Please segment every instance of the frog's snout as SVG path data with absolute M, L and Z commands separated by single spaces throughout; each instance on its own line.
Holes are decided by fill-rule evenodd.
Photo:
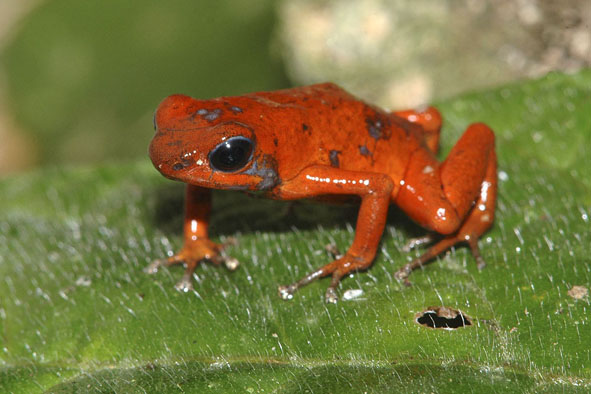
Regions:
M 184 129 L 188 115 L 191 111 L 191 104 L 195 100 L 188 96 L 177 94 L 165 98 L 158 106 L 154 113 L 153 119 L 153 123 L 155 134 L 150 144 L 149 151 L 149 155 L 155 167 L 166 176 L 168 172 L 172 169 L 175 163 L 171 163 L 171 158 L 175 158 L 179 156 L 178 148 L 183 142 L 178 138 L 178 134 L 173 131 Z

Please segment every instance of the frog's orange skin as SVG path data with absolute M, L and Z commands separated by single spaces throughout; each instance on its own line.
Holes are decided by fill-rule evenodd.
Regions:
M 229 260 L 221 254 L 221 246 L 209 240 L 207 229 L 211 204 L 210 189 L 227 189 L 260 192 L 270 198 L 284 200 L 311 198 L 326 200 L 332 196 L 357 195 L 361 200 L 354 242 L 343 256 L 313 272 L 294 284 L 280 287 L 280 295 L 287 300 L 300 287 L 318 278 L 331 275 L 332 280 L 326 294 L 327 302 L 336 302 L 336 288 L 341 278 L 350 272 L 368 268 L 374 259 L 385 225 L 389 204 L 394 203 L 420 225 L 443 236 L 426 253 L 397 272 L 395 277 L 406 280 L 410 272 L 459 242 L 467 242 L 480 267 L 485 264 L 478 252 L 477 240 L 493 223 L 497 185 L 494 133 L 484 124 L 471 124 L 442 164 L 436 158 L 441 120 L 438 110 L 387 112 L 359 100 L 333 84 L 327 83 L 271 92 L 254 93 L 242 96 L 200 100 L 181 95 L 170 96 L 160 104 L 155 114 L 156 134 L 150 145 L 150 158 L 157 169 L 166 177 L 187 183 L 184 248 L 175 256 L 154 262 L 147 271 L 155 272 L 160 264 L 186 263 L 187 269 L 177 288 L 186 291 L 191 288 L 191 275 L 200 261 L 206 259 L 218 263 Z M 434 240 L 428 236 L 415 243 Z

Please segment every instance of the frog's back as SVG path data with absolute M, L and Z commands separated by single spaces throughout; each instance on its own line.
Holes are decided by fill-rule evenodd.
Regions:
M 301 161 L 301 168 L 311 164 L 320 164 L 353 171 L 368 171 L 388 174 L 396 183 L 401 180 L 412 152 L 421 145 L 420 138 L 422 131 L 420 127 L 379 108 L 364 102 L 332 83 L 319 84 L 277 91 L 256 93 L 252 97 L 269 105 L 277 105 L 278 113 L 284 112 L 291 121 L 283 123 L 278 116 L 275 124 L 286 127 L 277 132 L 279 141 L 291 148 L 284 150 L 280 149 L 277 154 L 294 155 L 307 158 Z M 287 156 L 284 161 L 280 159 L 279 162 L 293 163 Z M 293 173 L 287 176 L 297 175 Z

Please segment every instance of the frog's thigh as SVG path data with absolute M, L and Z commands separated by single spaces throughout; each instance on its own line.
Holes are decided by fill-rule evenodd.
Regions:
M 496 185 L 495 168 L 496 159 L 494 155 L 494 133 L 485 125 L 478 122 L 469 126 L 463 135 L 450 152 L 446 160 L 440 166 L 427 150 L 418 150 L 413 153 L 399 193 L 394 201 L 412 218 L 420 224 L 425 227 L 443 234 L 450 234 L 456 231 L 461 223 L 471 210 L 480 193 L 488 187 L 482 181 Z M 489 180 L 484 179 L 487 175 Z
M 443 234 L 450 234 L 457 230 L 461 222 L 453 206 L 444 194 L 441 182 L 439 164 L 427 150 L 420 150 L 414 151 L 399 191 L 394 200 L 395 204 L 401 209 L 412 219 L 420 225 L 428 229 Z

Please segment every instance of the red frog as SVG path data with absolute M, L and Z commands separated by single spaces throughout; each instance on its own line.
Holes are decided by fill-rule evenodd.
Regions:
M 353 243 L 344 255 L 312 272 L 293 284 L 279 287 L 279 296 L 290 300 L 297 289 L 319 278 L 332 276 L 325 299 L 332 304 L 337 301 L 336 289 L 341 279 L 349 273 L 367 269 L 374 259 L 384 230 L 389 205 L 393 203 L 432 234 L 411 243 L 435 242 L 425 253 L 396 272 L 395 277 L 406 282 L 411 272 L 458 243 L 467 243 L 480 269 L 484 264 L 477 243 L 479 238 L 493 223 L 497 190 L 496 158 L 493 131 L 482 122 L 470 125 L 442 163 L 434 157 L 438 151 L 441 117 L 435 108 L 389 112 L 363 102 L 330 82 L 290 89 L 203 100 L 181 95 L 168 96 L 157 108 L 154 118 L 156 133 L 148 150 L 154 166 L 166 177 L 187 183 L 184 228 L 184 246 L 177 255 L 151 263 L 146 272 L 156 272 L 159 266 L 186 263 L 186 272 L 176 288 L 185 292 L 192 289 L 192 274 L 202 259 L 234 266 L 237 262 L 222 254 L 222 247 L 208 238 L 208 226 L 211 208 L 211 189 L 226 189 L 260 193 L 269 198 L 281 200 L 316 199 L 324 201 L 339 200 L 346 196 L 359 196 L 360 205 Z

